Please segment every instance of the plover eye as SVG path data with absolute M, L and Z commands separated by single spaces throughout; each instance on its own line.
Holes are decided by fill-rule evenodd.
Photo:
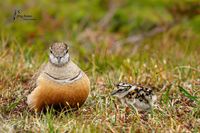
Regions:
M 64 51 L 65 54 L 69 53 L 68 52 L 68 49 Z

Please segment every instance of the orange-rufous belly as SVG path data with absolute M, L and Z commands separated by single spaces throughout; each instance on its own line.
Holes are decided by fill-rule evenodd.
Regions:
M 62 84 L 54 82 L 54 81 L 43 78 L 39 78 L 38 81 L 38 85 L 34 90 L 28 97 L 27 102 L 29 106 L 37 111 L 41 111 L 46 105 L 52 106 L 50 105 L 62 105 L 67 106 L 71 108 L 77 108 L 81 106 L 84 103 L 88 96 L 90 88 L 90 82 L 87 76 L 88 75 L 83 74 L 83 77 L 80 79 L 71 83 L 66 84 Z

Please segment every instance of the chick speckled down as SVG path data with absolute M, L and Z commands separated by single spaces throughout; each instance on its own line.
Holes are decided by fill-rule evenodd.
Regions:
M 154 90 L 150 87 L 146 87 L 141 85 L 134 85 L 126 83 L 120 83 L 116 85 L 117 89 L 113 91 L 111 95 L 115 96 L 116 97 L 124 104 L 135 107 L 137 109 L 140 111 L 143 111 L 151 109 L 154 105 L 154 102 L 155 104 L 157 98 L 153 91 Z

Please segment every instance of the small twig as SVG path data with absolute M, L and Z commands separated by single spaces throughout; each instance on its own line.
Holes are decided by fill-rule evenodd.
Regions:
M 111 8 L 108 12 L 103 18 L 104 19 L 101 19 L 98 25 L 100 26 L 98 27 L 102 27 L 100 28 L 105 29 L 113 17 L 115 13 L 117 8 L 116 7 L 112 7 L 114 8 Z
M 140 46 L 141 42 L 148 38 L 155 36 L 158 34 L 165 32 L 173 27 L 177 24 L 179 23 L 175 21 L 176 22 L 171 23 L 166 26 L 158 26 L 148 32 L 144 33 L 143 33 L 132 35 L 122 40 L 120 40 L 115 43 L 115 47 L 121 48 L 124 44 L 133 44 L 135 45 L 132 50 L 131 53 L 131 55 L 135 54 L 137 50 Z
M 175 22 L 171 23 L 166 26 L 160 26 L 156 27 L 150 31 L 145 33 L 143 33 L 132 35 L 123 40 L 119 41 L 119 45 L 120 43 L 121 45 L 127 43 L 132 43 L 136 44 L 134 43 L 139 43 L 147 38 L 152 37 L 156 35 L 164 32 L 175 26 L 177 23 L 178 22 Z
M 109 24 L 116 12 L 119 6 L 119 4 L 115 2 L 111 2 L 109 8 L 108 12 L 106 14 L 99 22 L 99 24 L 98 24 L 100 28 L 105 29 Z

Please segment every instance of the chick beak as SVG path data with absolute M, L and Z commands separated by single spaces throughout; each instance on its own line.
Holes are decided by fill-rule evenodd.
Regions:
M 111 95 L 113 96 L 114 95 L 117 93 L 117 90 L 113 90 L 115 91 L 112 91 Z
M 119 87 L 119 84 L 114 84 L 115 87 Z

